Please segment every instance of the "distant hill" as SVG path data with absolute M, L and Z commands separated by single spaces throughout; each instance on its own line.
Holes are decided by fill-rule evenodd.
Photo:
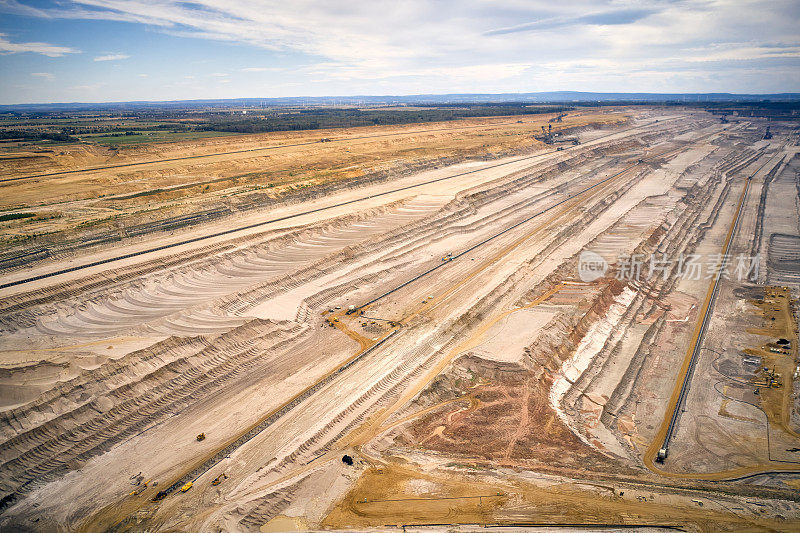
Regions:
M 307 97 L 255 98 L 163 101 L 141 101 L 98 103 L 52 103 L 0 105 L 0 112 L 51 112 L 132 109 L 242 108 L 275 107 L 379 105 L 407 105 L 488 104 L 506 102 L 547 104 L 610 103 L 722 103 L 749 102 L 800 102 L 800 93 L 756 94 L 712 93 L 611 93 L 564 91 L 548 92 L 484 94 L 467 94 L 374 95 Z

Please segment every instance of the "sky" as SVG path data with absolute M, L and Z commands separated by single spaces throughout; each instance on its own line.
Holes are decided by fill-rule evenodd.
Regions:
M 800 0 L 615 0 L 607 1 L 561 0 L 195 0 L 105 0 L 71 1 L 0 0 L 0 104 L 58 102 L 93 102 L 254 97 L 530 92 L 565 90 L 601 92 L 712 92 L 757 93 L 800 92 Z

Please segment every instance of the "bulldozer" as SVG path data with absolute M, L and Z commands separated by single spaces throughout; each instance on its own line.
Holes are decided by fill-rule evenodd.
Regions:
M 196 438 L 197 441 L 201 441 L 205 440 L 206 436 L 205 433 L 200 433 Z

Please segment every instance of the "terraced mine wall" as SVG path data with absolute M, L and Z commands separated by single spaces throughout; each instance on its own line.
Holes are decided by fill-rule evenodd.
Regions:
M 210 222 L 218 221 L 250 211 L 293 205 L 324 197 L 339 191 L 360 188 L 404 177 L 428 170 L 444 167 L 467 161 L 491 161 L 505 157 L 535 153 L 538 144 L 527 149 L 510 151 L 476 157 L 447 157 L 407 164 L 391 169 L 375 171 L 360 177 L 326 183 L 312 187 L 292 190 L 277 198 L 264 193 L 251 193 L 244 198 L 232 197 L 226 203 L 197 212 L 187 213 L 141 224 L 124 225 L 122 221 L 115 222 L 123 227 L 112 231 L 88 232 L 65 240 L 61 234 L 57 241 L 50 240 L 46 234 L 25 243 L 26 248 L 32 245 L 39 247 L 31 252 L 22 248 L 0 254 L 0 270 L 11 271 L 30 266 L 39 261 L 49 258 L 63 259 L 85 252 L 93 247 L 135 241 L 154 234 L 179 230 Z

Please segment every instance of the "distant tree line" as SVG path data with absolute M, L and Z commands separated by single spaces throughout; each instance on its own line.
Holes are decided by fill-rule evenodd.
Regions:
M 44 141 L 67 142 L 78 142 L 79 139 L 63 132 L 41 131 L 19 130 L 2 130 L 0 133 L 0 140 L 18 140 L 27 142 Z
M 12 119 L 0 127 L 0 139 L 16 139 L 28 141 L 78 142 L 78 135 L 103 134 L 125 136 L 140 135 L 144 132 L 166 131 L 176 133 L 198 131 L 212 131 L 242 133 L 255 133 L 369 126 L 387 126 L 414 123 L 448 121 L 469 118 L 564 112 L 575 107 L 558 105 L 535 105 L 520 102 L 478 103 L 418 104 L 411 108 L 300 107 L 248 109 L 246 115 L 240 111 L 216 109 L 175 109 L 143 110 L 139 112 L 111 113 L 92 115 L 58 112 L 8 113 L 0 115 L 0 119 Z
M 256 133 L 282 131 L 309 130 L 363 126 L 383 126 L 413 123 L 447 121 L 468 118 L 517 115 L 565 111 L 566 107 L 547 107 L 537 108 L 520 105 L 502 105 L 466 106 L 440 106 L 430 109 L 392 110 L 368 109 L 343 109 L 339 108 L 298 110 L 293 112 L 251 115 L 233 115 L 210 117 L 205 124 L 197 124 L 194 129 L 202 131 L 218 131 L 244 133 Z
M 160 124 L 147 126 L 134 125 L 116 126 L 75 126 L 65 127 L 61 129 L 62 133 L 74 135 L 96 134 L 100 133 L 105 134 L 115 134 L 136 135 L 141 134 L 141 131 L 162 131 L 167 130 L 175 132 L 189 131 L 190 130 L 185 124 L 177 123 L 164 123 Z M 135 127 L 135 131 L 131 129 Z

